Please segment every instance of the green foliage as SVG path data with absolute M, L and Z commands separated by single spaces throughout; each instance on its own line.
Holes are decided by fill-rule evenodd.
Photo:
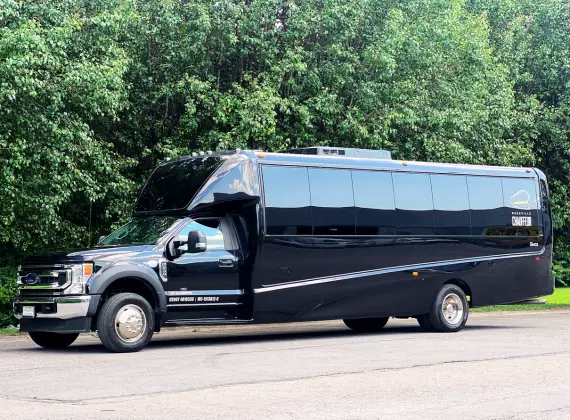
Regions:
M 223 0 L 215 2 L 203 0 L 55 0 L 48 2 L 0 1 L 0 255 L 0 260 L 13 261 L 24 254 L 64 247 L 83 246 L 128 218 L 139 188 L 159 160 L 199 149 L 251 148 L 273 150 L 291 146 L 332 145 L 390 149 L 396 158 L 503 165 L 537 165 L 549 177 L 557 242 L 555 270 L 560 280 L 569 281 L 570 177 L 570 4 L 565 0 L 547 0 L 538 3 L 525 0 Z
M 8 2 L 3 4 L 0 22 L 0 179 L 0 242 L 20 252 L 36 251 L 56 247 L 86 243 L 87 213 L 81 209 L 98 200 L 106 201 L 124 197 L 134 186 L 121 173 L 122 156 L 116 154 L 111 143 L 93 131 L 99 120 L 112 121 L 126 105 L 126 90 L 123 78 L 128 62 L 124 52 L 117 43 L 117 17 L 112 12 L 76 13 L 74 8 L 57 3 Z M 105 216 L 114 218 L 118 212 L 116 203 L 106 210 Z
M 17 293 L 16 276 L 16 268 L 12 266 L 0 267 L 0 329 L 12 325 L 17 325 L 17 320 L 12 314 L 12 302 Z

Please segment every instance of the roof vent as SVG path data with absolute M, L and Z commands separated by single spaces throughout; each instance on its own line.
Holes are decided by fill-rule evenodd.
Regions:
M 326 147 L 318 146 L 320 147 L 297 148 L 280 151 L 280 153 L 299 154 L 316 155 L 339 156 L 358 158 L 381 159 L 386 159 L 391 160 L 391 152 L 384 150 L 350 148 Z

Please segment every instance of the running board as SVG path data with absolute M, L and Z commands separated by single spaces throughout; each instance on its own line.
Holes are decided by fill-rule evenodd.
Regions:
M 508 305 L 528 305 L 545 304 L 547 303 L 547 299 L 529 299 L 521 301 L 505 304 Z
M 165 326 L 175 326 L 198 325 L 211 325 L 246 324 L 250 323 L 254 320 L 250 319 L 251 320 L 236 319 L 210 318 L 208 319 L 190 319 L 170 320 L 165 322 Z

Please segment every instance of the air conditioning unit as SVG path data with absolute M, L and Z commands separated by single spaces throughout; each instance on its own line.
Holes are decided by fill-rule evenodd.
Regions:
M 365 149 L 353 148 L 325 147 L 318 146 L 318 147 L 297 148 L 280 151 L 280 153 L 316 155 L 335 156 L 340 156 L 358 158 L 383 159 L 391 160 L 391 152 L 384 150 Z

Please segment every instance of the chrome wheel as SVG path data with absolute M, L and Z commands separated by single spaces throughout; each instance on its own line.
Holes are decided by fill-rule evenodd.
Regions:
M 143 335 L 146 329 L 147 323 L 146 317 L 144 311 L 138 306 L 131 303 L 120 308 L 115 317 L 115 330 L 118 336 L 122 341 L 129 342 L 134 342 L 140 339 Z
M 463 303 L 461 299 L 457 294 L 453 293 L 448 293 L 443 300 L 442 307 L 442 311 L 443 317 L 448 324 L 452 325 L 456 325 L 461 323 L 463 319 L 464 312 L 464 308 Z

